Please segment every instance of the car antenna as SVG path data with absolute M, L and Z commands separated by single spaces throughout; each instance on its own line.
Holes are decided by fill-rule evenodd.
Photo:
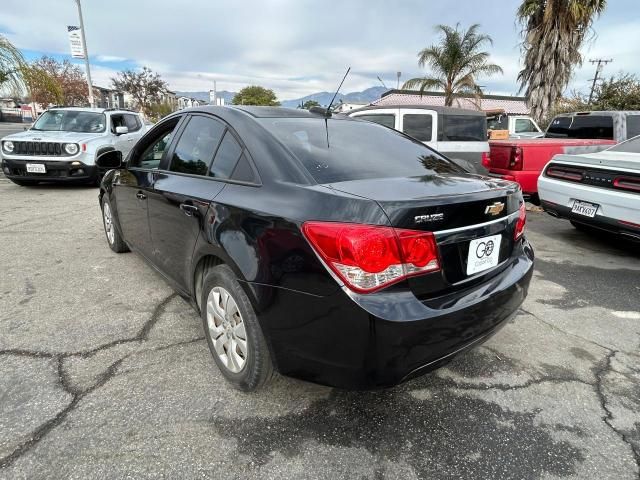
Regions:
M 335 99 L 339 92 L 346 78 L 350 71 L 350 67 L 349 66 L 333 97 L 331 101 L 326 110 L 326 114 L 327 116 L 331 116 L 331 108 Z

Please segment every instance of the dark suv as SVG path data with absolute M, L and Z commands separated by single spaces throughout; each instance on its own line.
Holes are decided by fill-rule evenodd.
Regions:
M 111 168 L 101 184 L 100 197 L 108 245 L 117 253 L 132 249 L 142 255 L 201 312 L 205 333 L 215 361 L 226 378 L 239 389 L 252 390 L 265 383 L 276 372 L 334 386 L 361 389 L 393 385 L 442 365 L 456 354 L 487 339 L 514 314 L 526 296 L 533 268 L 533 251 L 524 237 L 525 207 L 518 184 L 467 173 L 429 147 L 401 133 L 376 124 L 347 117 L 298 110 L 264 107 L 204 107 L 182 111 L 159 122 L 135 146 L 123 165 L 120 152 L 107 152 L 98 159 L 100 167 Z

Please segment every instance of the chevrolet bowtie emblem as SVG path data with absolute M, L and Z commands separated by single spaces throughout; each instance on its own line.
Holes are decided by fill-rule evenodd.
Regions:
M 495 216 L 499 214 L 504 210 L 505 204 L 502 202 L 496 202 L 487 206 L 485 209 L 485 214 L 489 214 Z

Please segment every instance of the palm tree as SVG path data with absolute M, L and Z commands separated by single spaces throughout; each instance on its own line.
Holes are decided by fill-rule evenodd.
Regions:
M 563 93 L 571 77 L 573 67 L 582 64 L 582 57 L 579 51 L 588 35 L 593 21 L 605 8 L 607 0 L 523 0 L 516 14 L 523 27 L 524 67 L 517 76 L 521 86 L 528 98 L 532 116 L 538 121 L 542 121 Z
M 7 87 L 17 92 L 21 91 L 23 86 L 22 77 L 23 70 L 26 64 L 21 52 L 8 40 L 4 36 L 0 35 L 0 88 Z
M 404 83 L 403 88 L 410 89 L 419 88 L 421 95 L 426 90 L 443 90 L 445 95 L 445 105 L 451 106 L 455 98 L 463 94 L 472 94 L 479 97 L 482 93 L 481 87 L 476 83 L 476 78 L 483 75 L 491 75 L 503 72 L 501 67 L 489 62 L 489 53 L 481 50 L 484 45 L 493 43 L 490 36 L 478 33 L 479 24 L 474 24 L 466 31 L 457 24 L 455 28 L 445 25 L 437 25 L 435 30 L 441 34 L 439 43 L 423 49 L 418 55 L 420 68 L 428 65 L 433 71 L 433 75 L 411 79 Z

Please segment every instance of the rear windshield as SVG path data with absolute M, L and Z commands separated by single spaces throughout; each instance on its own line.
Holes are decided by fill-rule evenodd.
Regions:
M 613 139 L 613 119 L 611 116 L 597 115 L 577 115 L 573 116 L 561 116 L 554 118 L 548 128 L 545 136 L 549 138 L 565 138 L 588 139 Z
M 443 123 L 441 141 L 487 141 L 487 122 L 485 116 L 459 115 L 449 115 L 445 114 L 441 117 Z
M 638 136 L 618 144 L 608 149 L 608 151 L 620 152 L 635 153 L 640 153 L 640 136 Z
M 430 175 L 445 173 L 464 173 L 462 169 L 427 146 L 396 131 L 373 123 L 351 120 L 312 118 L 261 118 L 260 122 L 299 159 L 318 183 L 326 183 L 374 178 L 408 177 Z

